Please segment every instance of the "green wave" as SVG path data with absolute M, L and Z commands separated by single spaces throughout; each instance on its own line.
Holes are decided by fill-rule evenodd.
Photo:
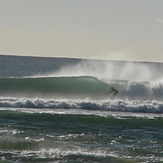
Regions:
M 81 95 L 79 94 L 93 95 L 97 95 L 101 96 L 102 95 L 106 95 L 111 86 L 121 87 L 122 83 L 124 84 L 124 82 L 120 81 L 119 82 L 115 81 L 111 81 L 111 83 L 107 84 L 93 77 L 87 77 L 83 76 L 85 77 L 62 77 L 32 78 L 1 78 L 0 81 L 0 93 L 3 94 L 9 94 L 7 93 L 14 94 L 21 93 L 21 94 L 25 93 L 38 94 L 42 94 L 44 95 L 49 94 L 53 94 L 53 95 L 58 94 L 65 95 L 70 94 L 74 94 Z
M 163 119 L 162 117 L 158 117 L 152 118 L 148 117 L 136 117 L 133 113 L 133 116 L 118 117 L 114 116 L 108 116 L 106 117 L 98 115 L 77 114 L 60 114 L 54 113 L 56 114 L 46 113 L 32 113 L 34 114 L 29 113 L 16 111 L 6 110 L 0 110 L 0 122 L 3 123 L 3 120 L 6 119 L 6 121 L 17 121 L 19 125 L 20 123 L 30 127 L 30 123 L 34 123 L 34 124 L 39 126 L 43 125 L 44 127 L 44 123 L 56 123 L 58 127 L 61 126 L 65 128 L 67 126 L 73 124 L 73 126 L 75 126 L 77 130 L 81 130 L 79 126 L 84 125 L 89 132 L 89 128 L 93 127 L 94 126 L 101 128 L 103 127 L 116 126 L 116 128 L 140 129 L 153 127 L 162 129 L 162 125 Z M 24 124 L 25 121 L 29 121 L 29 124 Z M 18 129 L 21 129 L 20 125 Z

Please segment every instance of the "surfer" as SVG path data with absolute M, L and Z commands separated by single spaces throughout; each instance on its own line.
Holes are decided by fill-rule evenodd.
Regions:
M 108 91 L 108 93 L 113 93 L 114 97 L 115 96 L 119 93 L 118 92 L 115 88 L 111 87 L 111 90 Z

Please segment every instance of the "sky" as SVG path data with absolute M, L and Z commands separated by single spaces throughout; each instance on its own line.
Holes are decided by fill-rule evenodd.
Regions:
M 11 55 L 55 57 L 83 58 L 115 60 L 146 61 L 163 62 L 163 0 L 0 0 L 0 54 Z

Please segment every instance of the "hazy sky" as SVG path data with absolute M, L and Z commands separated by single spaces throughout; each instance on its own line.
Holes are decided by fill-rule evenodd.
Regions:
M 163 0 L 0 0 L 0 54 L 28 55 L 33 56 L 71 57 L 80 58 L 93 58 L 104 59 L 127 60 L 150 61 L 159 61 L 163 62 Z

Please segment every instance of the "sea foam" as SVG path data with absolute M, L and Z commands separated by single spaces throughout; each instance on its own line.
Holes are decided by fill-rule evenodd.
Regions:
M 154 113 L 163 113 L 163 102 L 154 100 L 153 101 L 149 100 L 119 100 L 121 99 L 113 100 L 103 100 L 103 101 L 87 99 L 83 100 L 84 99 L 78 100 L 64 100 L 44 99 L 40 99 L 12 98 L 1 98 L 0 101 L 0 107 L 20 108 L 39 108 L 58 109 L 77 109 L 96 110 L 112 111 L 129 112 L 135 112 Z

